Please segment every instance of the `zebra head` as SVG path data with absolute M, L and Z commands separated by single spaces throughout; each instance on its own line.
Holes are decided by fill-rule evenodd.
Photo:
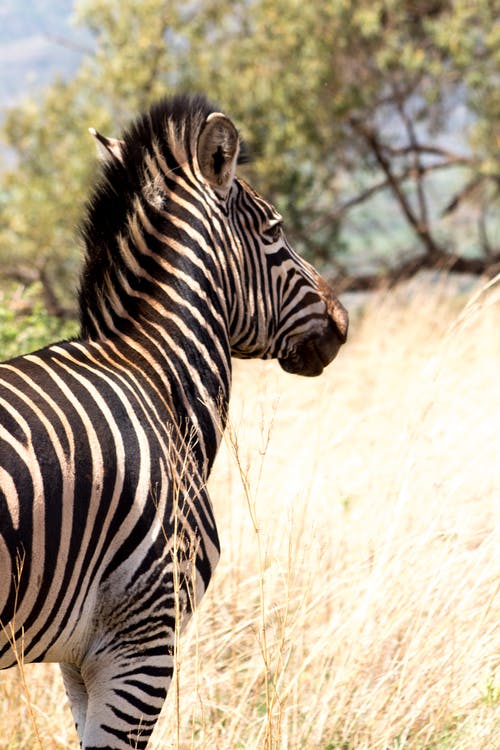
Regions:
M 202 176 L 226 204 L 228 226 L 232 239 L 231 255 L 237 260 L 240 304 L 234 307 L 231 323 L 231 353 L 237 357 L 277 358 L 282 368 L 287 372 L 309 376 L 319 375 L 334 358 L 347 337 L 348 315 L 328 284 L 311 265 L 302 259 L 289 244 L 283 228 L 283 219 L 276 209 L 246 183 L 235 176 L 240 147 L 238 132 L 230 119 L 220 113 L 210 113 L 202 127 L 197 146 L 198 165 Z
M 113 163 L 118 177 L 126 171 L 128 184 L 135 181 L 130 175 L 130 164 L 141 162 L 136 182 L 140 187 L 143 201 L 158 214 L 157 233 L 165 236 L 168 244 L 172 226 L 181 233 L 184 246 L 192 248 L 199 260 L 207 247 L 211 256 L 205 255 L 214 284 L 204 292 L 211 308 L 224 309 L 231 355 L 240 358 L 277 358 L 284 371 L 315 377 L 331 362 L 346 339 L 348 326 L 348 315 L 328 284 L 315 269 L 295 252 L 286 238 L 281 214 L 243 180 L 236 176 L 236 166 L 244 160 L 239 133 L 233 122 L 202 97 L 178 97 L 155 106 L 122 140 L 107 138 L 92 130 L 105 161 Z M 195 305 L 202 304 L 199 294 Z M 130 212 L 127 221 L 131 226 Z

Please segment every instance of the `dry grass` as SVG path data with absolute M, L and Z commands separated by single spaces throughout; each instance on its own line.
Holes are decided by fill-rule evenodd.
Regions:
M 210 483 L 224 552 L 211 588 L 181 644 L 178 712 L 173 688 L 152 743 L 153 749 L 342 750 L 499 750 L 500 746 L 500 281 L 472 297 L 460 300 L 443 287 L 376 297 L 352 325 L 350 343 L 321 379 L 303 380 L 282 373 L 275 363 L 237 363 L 230 430 Z M 52 665 L 24 667 L 44 750 L 77 746 L 60 679 Z M 0 674 L 0 747 L 13 750 L 38 748 L 20 680 L 13 671 Z

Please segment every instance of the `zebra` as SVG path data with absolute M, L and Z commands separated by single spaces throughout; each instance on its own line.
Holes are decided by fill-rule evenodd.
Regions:
M 288 244 L 279 212 L 235 173 L 247 153 L 234 122 L 201 95 L 178 95 L 160 101 L 132 122 L 121 139 L 110 139 L 92 130 L 102 153 L 101 171 L 86 208 L 82 231 L 85 253 L 78 292 L 80 335 L 0 365 L 0 669 L 19 662 L 59 662 L 81 748 L 88 750 L 146 748 L 173 675 L 176 632 L 185 625 L 204 594 L 219 558 L 220 546 L 207 481 L 226 423 L 231 381 L 231 358 L 275 358 L 286 372 L 317 377 L 332 360 L 347 337 L 348 315 L 325 280 Z

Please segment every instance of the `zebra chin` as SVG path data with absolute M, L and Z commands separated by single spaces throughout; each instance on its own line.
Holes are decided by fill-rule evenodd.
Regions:
M 340 332 L 336 325 L 330 320 L 327 330 L 320 334 L 310 336 L 297 340 L 289 354 L 283 357 L 278 357 L 278 361 L 283 370 L 289 373 L 310 377 L 321 375 L 325 367 L 331 363 L 346 340 L 346 336 Z

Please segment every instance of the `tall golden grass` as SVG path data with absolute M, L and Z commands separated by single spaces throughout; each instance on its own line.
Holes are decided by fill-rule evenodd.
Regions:
M 222 557 L 210 589 L 180 643 L 179 670 L 151 744 L 153 749 L 256 750 L 500 750 L 500 283 L 500 279 L 462 298 L 444 282 L 427 288 L 405 287 L 394 293 L 377 295 L 353 318 L 349 343 L 321 378 L 306 380 L 284 374 L 275 363 L 236 363 L 230 425 L 210 483 L 221 538 Z M 78 744 L 56 666 L 24 665 L 24 676 L 14 670 L 0 674 L 0 747 L 16 750 L 75 748 Z

